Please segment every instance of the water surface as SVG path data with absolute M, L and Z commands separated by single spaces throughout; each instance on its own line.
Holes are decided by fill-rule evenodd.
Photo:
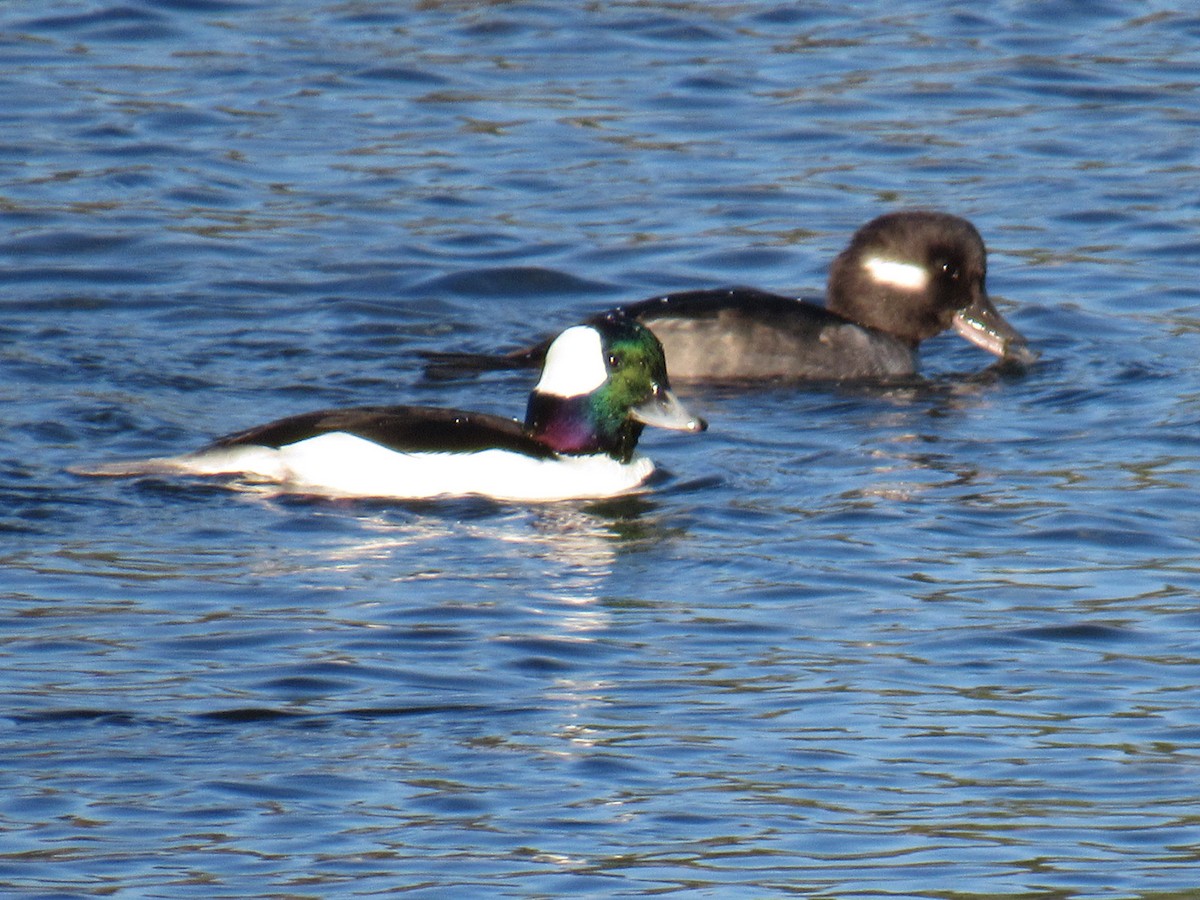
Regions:
M 1197 511 L 1200 293 L 1195 285 L 1200 17 L 1167 3 L 817 4 L 260 3 L 231 1 L 16 3 L 0 10 L 0 361 L 6 425 L 0 451 L 0 679 L 0 881 L 7 895 L 195 897 L 451 896 L 1168 897 L 1194 891 L 1200 841 Z M 1044 357 L 1029 373 L 1005 372 L 953 335 L 924 348 L 924 381 L 901 386 L 689 390 L 713 427 L 701 437 L 648 432 L 642 446 L 670 475 L 651 495 L 597 504 L 355 503 L 257 497 L 193 483 L 88 481 L 65 472 L 72 463 L 179 451 L 273 417 L 339 404 L 432 403 L 520 415 L 527 375 L 433 383 L 420 375 L 420 350 L 508 347 L 610 305 L 668 289 L 737 283 L 819 295 L 828 262 L 858 225 L 890 208 L 937 207 L 972 218 L 990 244 L 990 289 Z

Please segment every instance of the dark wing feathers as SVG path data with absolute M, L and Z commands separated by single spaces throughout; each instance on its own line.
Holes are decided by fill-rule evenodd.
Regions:
M 324 434 L 340 432 L 354 435 L 399 452 L 470 452 L 493 448 L 504 449 L 538 458 L 554 457 L 553 451 L 527 434 L 523 425 L 515 420 L 487 414 L 429 407 L 395 405 L 363 407 L 317 411 L 286 418 L 221 438 L 209 449 L 224 448 L 240 445 L 254 445 L 278 448 Z
M 742 316 L 774 321 L 784 317 L 809 321 L 816 327 L 832 322 L 843 323 L 843 318 L 814 303 L 747 287 L 728 287 L 717 289 L 676 292 L 624 305 L 620 309 L 627 315 L 649 326 L 656 319 L 679 317 L 694 319 L 714 318 L 732 312 Z

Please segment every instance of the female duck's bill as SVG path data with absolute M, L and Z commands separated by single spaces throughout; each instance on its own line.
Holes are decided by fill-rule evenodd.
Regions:
M 568 329 L 551 346 L 541 380 L 530 397 L 526 422 L 481 413 L 429 407 L 386 406 L 317 411 L 287 418 L 222 438 L 197 453 L 76 469 L 79 474 L 117 476 L 158 475 L 236 476 L 243 483 L 323 496 L 416 499 L 446 496 L 480 495 L 507 500 L 556 500 L 602 498 L 638 490 L 654 470 L 654 463 L 634 451 L 644 424 L 696 433 L 706 429 L 706 422 L 688 412 L 670 390 L 662 347 L 647 329 L 620 315 L 600 322 Z

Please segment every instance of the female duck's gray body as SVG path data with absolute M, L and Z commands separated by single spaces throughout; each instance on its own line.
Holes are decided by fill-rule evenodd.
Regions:
M 978 231 L 964 219 L 938 212 L 911 211 L 883 215 L 859 229 L 831 267 L 825 305 L 744 287 L 673 293 L 622 306 L 620 311 L 650 328 L 662 343 L 674 380 L 679 381 L 800 380 L 880 379 L 910 376 L 916 372 L 920 342 L 952 327 L 967 340 L 1004 359 L 1027 365 L 1036 358 L 1023 337 L 997 312 L 986 291 L 986 250 Z M 505 355 L 431 354 L 431 373 L 464 369 L 518 368 L 539 365 L 547 343 Z
M 655 470 L 652 462 L 634 451 L 644 425 L 698 432 L 707 425 L 686 411 L 671 393 L 661 347 L 650 331 L 624 316 L 614 315 L 566 330 L 549 345 L 541 378 L 530 397 L 525 422 L 482 413 L 418 406 L 377 406 L 312 412 L 283 419 L 222 438 L 196 453 L 77 469 L 87 475 L 233 475 L 257 484 L 275 484 L 288 491 L 339 497 L 387 497 L 413 499 L 454 495 L 480 495 L 509 500 L 552 500 L 605 497 L 634 490 Z
M 914 374 L 917 367 L 916 348 L 886 332 L 865 328 L 814 304 L 745 287 L 668 294 L 622 308 L 645 325 L 661 340 L 678 381 L 800 380 L 888 378 Z

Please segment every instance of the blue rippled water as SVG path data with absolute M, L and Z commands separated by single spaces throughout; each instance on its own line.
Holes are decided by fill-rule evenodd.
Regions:
M 1172 3 L 619 3 L 132 0 L 123 3 L 11 0 L 0 9 L 0 366 L 5 428 L 0 450 L 0 885 L 9 897 L 687 896 L 1160 898 L 1194 896 L 1200 859 L 1200 615 L 1199 376 L 1200 16 Z M 404 504 L 262 499 L 196 483 L 91 481 L 67 473 L 73 463 L 188 450 L 231 430 L 321 406 L 413 401 L 521 414 L 526 375 L 442 382 L 422 378 L 420 351 L 511 347 L 610 305 L 670 289 L 744 283 L 784 292 L 819 294 L 828 263 L 857 225 L 890 208 L 937 207 L 972 218 L 990 244 L 990 290 L 1044 357 L 1029 373 L 1004 372 L 952 335 L 924 348 L 925 381 L 903 386 L 690 390 L 712 429 L 700 438 L 648 432 L 642 446 L 672 477 L 644 498 L 534 508 L 474 501 Z

